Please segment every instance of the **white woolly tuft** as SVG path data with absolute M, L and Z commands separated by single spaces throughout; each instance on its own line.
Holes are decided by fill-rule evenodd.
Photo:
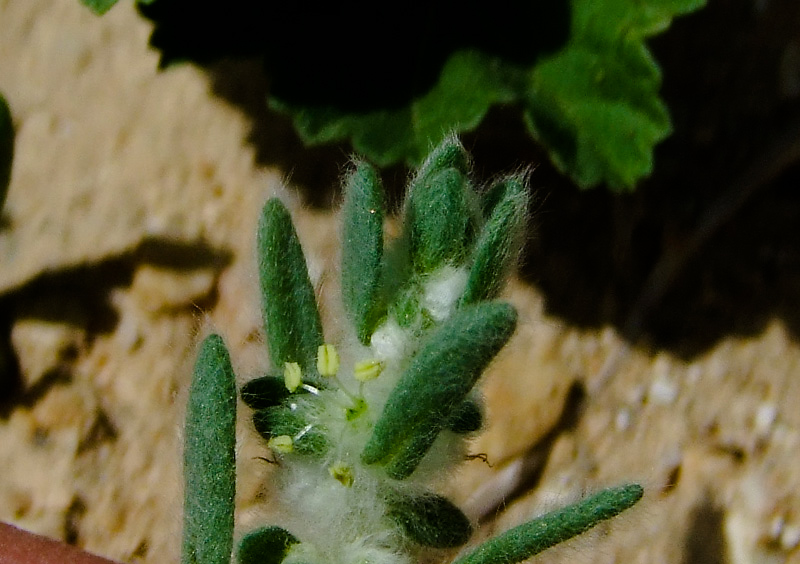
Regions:
M 442 322 L 452 314 L 459 298 L 464 292 L 468 281 L 469 273 L 466 268 L 458 268 L 446 265 L 435 272 L 425 280 L 424 291 L 421 304 L 436 322 Z

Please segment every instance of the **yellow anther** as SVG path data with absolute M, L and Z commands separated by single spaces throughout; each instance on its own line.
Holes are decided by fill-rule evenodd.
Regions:
M 286 388 L 291 392 L 294 392 L 302 383 L 302 373 L 299 364 L 295 362 L 286 362 L 284 368 L 284 380 Z
M 331 476 L 343 485 L 347 487 L 351 487 L 354 481 L 353 471 L 351 467 L 343 462 L 337 462 L 328 468 Z
M 323 344 L 318 347 L 317 362 L 317 368 L 320 375 L 330 377 L 336 376 L 339 368 L 339 355 L 334 346 L 330 344 Z
M 293 452 L 293 441 L 291 436 L 285 435 L 281 435 L 269 439 L 268 443 L 268 447 L 274 452 L 285 453 L 289 453 Z
M 364 382 L 372 380 L 378 377 L 382 372 L 384 368 L 384 363 L 374 359 L 367 359 L 356 363 L 354 369 L 354 376 L 359 382 Z

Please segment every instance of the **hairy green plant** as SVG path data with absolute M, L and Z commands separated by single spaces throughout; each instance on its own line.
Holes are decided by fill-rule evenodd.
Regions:
M 409 564 L 431 549 L 453 549 L 467 544 L 474 525 L 451 501 L 429 488 L 432 479 L 466 459 L 466 443 L 484 424 L 477 384 L 486 367 L 510 339 L 518 322 L 515 308 L 496 299 L 523 243 L 528 204 L 525 174 L 503 177 L 483 193 L 472 184 L 469 158 L 455 136 L 448 136 L 428 157 L 412 179 L 405 204 L 403 231 L 394 241 L 384 242 L 383 195 L 379 177 L 371 165 L 360 160 L 346 179 L 342 219 L 342 296 L 349 336 L 335 346 L 325 341 L 306 263 L 288 211 L 278 199 L 267 201 L 258 228 L 259 269 L 264 319 L 272 361 L 266 375 L 245 383 L 240 397 L 253 411 L 253 424 L 280 465 L 274 470 L 286 521 L 254 529 L 239 540 L 236 555 L 239 564 Z M 234 417 L 233 374 L 223 340 L 215 334 L 204 340 L 196 366 L 187 419 L 184 564 L 219 564 L 229 559 L 232 542 Z M 508 531 L 459 558 L 456 564 L 514 564 L 580 533 L 632 506 L 642 495 L 642 488 L 634 484 L 609 489 Z

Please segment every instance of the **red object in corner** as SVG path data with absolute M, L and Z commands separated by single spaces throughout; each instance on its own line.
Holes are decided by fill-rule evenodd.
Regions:
M 0 564 L 119 564 L 113 561 L 88 553 L 77 548 L 55 540 L 28 532 L 8 524 L 0 523 Z

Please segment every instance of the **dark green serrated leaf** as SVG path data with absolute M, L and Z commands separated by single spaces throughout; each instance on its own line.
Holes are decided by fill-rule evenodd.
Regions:
M 444 497 L 432 494 L 392 497 L 387 500 L 389 517 L 401 526 L 412 540 L 422 545 L 437 548 L 454 548 L 465 544 L 469 539 L 472 533 L 472 526 L 461 510 Z
M 491 204 L 491 212 L 479 236 L 472 255 L 472 263 L 467 284 L 461 299 L 463 305 L 497 297 L 502 289 L 508 272 L 518 259 L 524 238 L 528 204 L 528 198 L 524 176 L 511 176 L 496 184 L 488 194 L 491 199 L 497 199 L 496 203 Z
M 355 327 L 359 340 L 368 346 L 372 334 L 378 323 L 386 314 L 386 306 L 381 295 L 384 207 L 383 190 L 376 170 L 366 162 L 361 162 L 345 182 L 345 195 L 342 213 L 342 290 L 344 305 Z
M 275 406 L 291 395 L 286 386 L 283 378 L 275 376 L 268 375 L 248 381 L 241 389 L 240 394 L 242 400 L 245 404 L 254 409 L 263 409 Z
M 297 130 L 307 144 L 317 144 L 351 139 L 355 150 L 381 167 L 402 162 L 414 165 L 421 163 L 432 145 L 438 145 L 451 132 L 470 131 L 478 125 L 492 105 L 514 101 L 517 96 L 515 89 L 523 75 L 517 67 L 505 63 L 498 57 L 493 57 L 474 50 L 464 50 L 453 53 L 444 64 L 437 83 L 425 94 L 413 100 L 409 106 L 396 109 L 383 109 L 360 113 L 350 113 L 328 107 L 300 107 L 271 98 L 270 103 L 273 108 L 290 114 Z
M 237 552 L 237 559 L 240 564 L 280 564 L 283 560 L 292 545 L 299 543 L 298 539 L 286 530 L 276 526 L 268 526 L 253 531 L 244 536 L 239 542 Z
M 15 136 L 11 113 L 5 98 L 0 93 L 0 212 L 2 212 L 6 197 L 11 177 L 11 173 L 14 153 L 14 140 Z
M 103 15 L 115 5 L 119 0 L 79 0 L 97 15 Z
M 236 386 L 228 352 L 219 335 L 209 335 L 202 344 L 195 368 L 188 401 L 185 433 L 184 469 L 185 483 L 184 522 L 182 564 L 229 564 L 233 545 L 235 481 L 236 409 Z
M 486 542 L 469 554 L 456 560 L 453 564 L 515 564 L 531 557 L 548 548 L 577 536 L 605 520 L 615 516 L 634 505 L 643 496 L 643 489 L 637 483 L 605 490 L 591 497 L 559 510 L 548 513 L 534 520 L 512 529 Z
M 407 228 L 412 262 L 416 271 L 423 274 L 429 273 L 445 264 L 460 265 L 466 258 L 475 236 L 478 211 L 474 193 L 466 176 L 456 168 L 446 168 L 426 174 L 412 189 L 407 198 L 404 222 Z
M 510 305 L 501 303 L 483 303 L 462 308 L 435 330 L 412 360 L 409 367 L 391 393 L 370 438 L 362 452 L 362 459 L 365 464 L 388 463 L 393 457 L 416 458 L 419 445 L 438 433 L 458 406 L 462 403 L 486 366 L 509 339 L 516 325 L 516 312 Z
M 534 136 L 547 146 L 554 163 L 584 188 L 604 182 L 616 190 L 633 188 L 638 180 L 650 174 L 653 166 L 653 147 L 672 132 L 667 108 L 658 96 L 661 80 L 660 70 L 643 41 L 650 36 L 666 29 L 674 16 L 699 8 L 705 0 L 650 0 L 634 3 L 624 0 L 611 0 L 602 4 L 588 0 L 573 0 L 571 35 L 569 42 L 561 51 L 540 61 L 532 71 L 530 84 L 524 100 L 526 120 Z
M 309 278 L 305 259 L 289 212 L 279 200 L 271 199 L 265 205 L 258 228 L 259 273 L 263 314 L 271 359 L 276 372 L 282 370 L 285 362 L 297 362 L 302 368 L 304 377 L 315 381 L 317 351 L 323 340 L 321 322 L 313 287 Z

